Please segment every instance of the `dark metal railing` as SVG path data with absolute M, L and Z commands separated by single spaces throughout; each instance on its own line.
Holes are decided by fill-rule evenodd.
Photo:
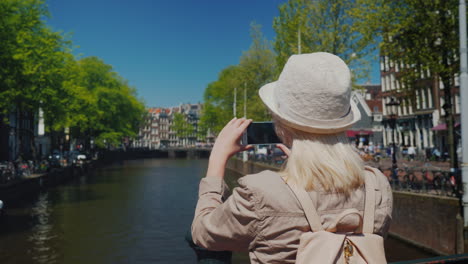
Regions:
M 400 166 L 393 171 L 391 163 L 384 159 L 374 159 L 366 161 L 366 163 L 381 170 L 388 179 L 393 190 L 420 193 L 453 197 L 459 197 L 460 189 L 457 182 L 457 176 L 450 172 L 448 167 L 442 166 L 440 162 L 424 162 L 422 161 L 413 163 L 405 160 L 398 164 Z M 249 153 L 248 160 L 266 164 L 280 168 L 284 161 L 284 157 L 279 154 L 274 154 L 269 155 Z M 242 159 L 242 154 L 238 154 L 237 158 Z

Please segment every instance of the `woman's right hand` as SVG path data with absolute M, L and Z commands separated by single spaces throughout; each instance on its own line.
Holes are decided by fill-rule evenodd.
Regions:
M 225 126 L 219 134 L 211 151 L 207 173 L 207 177 L 215 177 L 223 179 L 226 163 L 229 158 L 237 152 L 251 149 L 254 146 L 250 145 L 244 146 L 240 144 L 240 138 L 242 134 L 247 127 L 252 121 L 251 119 L 239 118 L 241 119 L 234 118 Z
M 241 119 L 234 118 L 222 129 L 217 138 L 210 155 L 217 159 L 222 161 L 226 161 L 237 152 L 248 150 L 254 146 L 250 145 L 244 146 L 240 144 L 240 138 L 247 127 L 252 121 L 251 119 L 239 118 Z

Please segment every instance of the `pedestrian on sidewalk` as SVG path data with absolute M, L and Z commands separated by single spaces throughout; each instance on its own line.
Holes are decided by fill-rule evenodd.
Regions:
M 414 147 L 415 146 L 410 145 L 408 148 L 408 152 L 407 150 L 408 153 L 409 161 L 413 161 L 415 157 L 416 153 L 416 151 Z
M 441 153 L 437 147 L 434 147 L 432 151 L 432 154 L 435 159 L 435 161 L 440 161 L 441 159 Z
M 391 156 L 393 152 L 393 148 L 391 146 L 387 146 L 386 151 L 387 158 L 388 157 L 392 157 Z
M 212 149 L 206 177 L 201 180 L 199 188 L 199 197 L 192 226 L 193 241 L 199 246 L 213 250 L 248 251 L 252 263 L 295 263 L 301 239 L 310 234 L 318 234 L 317 225 L 325 231 L 350 234 L 360 234 L 365 226 L 380 239 L 388 233 L 392 210 L 392 193 L 387 179 L 379 170 L 364 166 L 363 161 L 348 140 L 345 131 L 360 119 L 360 111 L 351 99 L 351 72 L 345 63 L 338 57 L 329 53 L 319 52 L 291 56 L 284 67 L 278 81 L 263 86 L 259 91 L 260 97 L 271 112 L 277 133 L 284 144 L 278 145 L 289 158 L 280 172 L 264 171 L 243 177 L 238 180 L 239 185 L 229 197 L 227 186 L 224 182 L 224 171 L 229 158 L 238 152 L 248 150 L 253 146 L 239 145 L 239 138 L 252 121 L 244 118 L 231 120 L 220 132 Z M 304 201 L 312 205 L 313 210 L 304 210 Z M 311 243 L 319 244 L 326 241 L 312 239 Z M 318 218 L 308 217 L 314 211 Z M 306 194 L 305 201 L 298 193 Z M 365 220 L 375 215 L 375 220 Z M 355 248 L 355 254 L 363 253 Z M 322 251 L 324 257 L 328 252 Z M 330 263 L 334 260 L 321 263 Z

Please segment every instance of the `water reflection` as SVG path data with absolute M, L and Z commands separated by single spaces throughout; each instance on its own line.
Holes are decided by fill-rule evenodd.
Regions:
M 185 233 L 189 230 L 196 202 L 199 181 L 206 171 L 206 160 L 138 160 L 126 162 L 98 170 L 92 175 L 78 179 L 70 184 L 51 189 L 44 193 L 37 195 L 9 210 L 0 228 L 0 263 L 40 264 L 45 263 L 85 263 L 89 264 L 124 263 L 195 263 L 195 255 L 184 239 Z
M 51 210 L 49 206 L 48 193 L 41 193 L 38 198 L 37 201 L 31 209 L 31 216 L 36 222 L 33 226 L 28 240 L 31 244 L 30 250 L 28 248 L 28 253 L 32 256 L 36 263 L 58 263 L 59 255 L 56 251 L 56 249 L 50 245 L 52 241 L 58 237 L 51 232 L 53 227 L 50 222 L 50 218 Z

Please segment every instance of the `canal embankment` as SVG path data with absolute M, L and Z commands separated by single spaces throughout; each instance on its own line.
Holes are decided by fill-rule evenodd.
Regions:
M 209 155 L 209 149 L 183 148 L 178 149 L 158 149 L 154 150 L 140 149 L 116 150 L 110 151 L 101 151 L 98 156 L 100 158 L 85 161 L 81 166 L 72 166 L 74 165 L 50 168 L 45 172 L 39 173 L 34 173 L 25 177 L 17 177 L 5 183 L 0 183 L 0 198 L 5 204 L 7 208 L 9 204 L 19 202 L 22 197 L 38 192 L 41 190 L 67 182 L 77 177 L 92 171 L 99 167 L 105 166 L 117 162 L 121 162 L 125 160 L 164 158 L 181 158 L 190 159 L 207 158 Z
M 393 199 L 394 197 L 392 222 L 389 234 L 390 236 L 430 252 L 440 255 L 447 255 L 460 254 L 464 252 L 463 228 L 463 221 L 460 215 L 459 199 L 452 197 L 447 197 L 429 194 L 407 192 L 403 191 L 393 191 Z M 265 170 L 270 170 L 277 171 L 279 167 L 257 162 L 250 161 L 244 162 L 238 159 L 231 159 L 228 163 L 227 168 L 243 175 L 256 173 Z
M 16 178 L 10 181 L 0 185 L 0 198 L 8 209 L 8 205 L 19 201 L 24 197 L 37 192 L 43 189 L 58 185 L 66 182 L 72 179 L 87 173 L 95 167 L 102 163 L 101 161 L 95 160 L 90 160 L 79 166 L 67 166 L 54 168 L 50 168 L 47 172 L 39 173 L 35 173 L 25 177 L 20 178 Z
M 104 166 L 113 162 L 120 161 L 127 159 L 136 159 L 150 157 L 166 157 L 168 154 L 153 152 L 129 151 L 128 152 L 120 151 L 109 151 L 101 153 L 98 159 L 92 159 L 84 161 L 84 163 L 79 165 L 72 165 L 56 167 L 49 167 L 46 172 L 34 173 L 21 177 L 15 177 L 8 181 L 0 184 L 0 198 L 8 209 L 8 205 L 19 202 L 22 198 L 48 188 L 62 184 L 92 171 L 98 167 Z

